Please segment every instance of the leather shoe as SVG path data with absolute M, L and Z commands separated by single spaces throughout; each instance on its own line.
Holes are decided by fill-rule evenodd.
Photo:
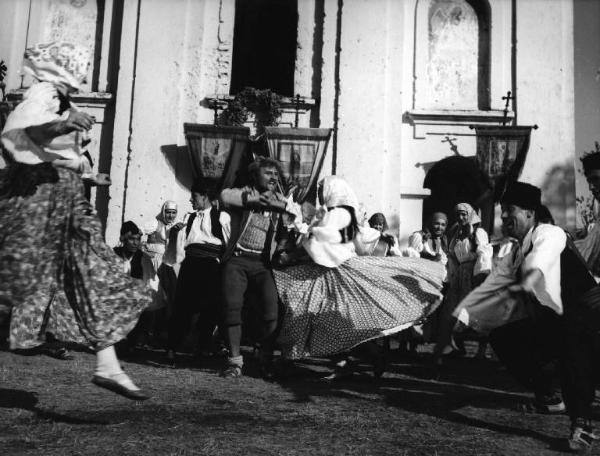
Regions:
M 98 386 L 106 389 L 123 396 L 129 399 L 141 401 L 146 400 L 151 397 L 145 393 L 141 390 L 136 390 L 130 389 L 112 379 L 105 377 L 94 375 L 91 382 Z

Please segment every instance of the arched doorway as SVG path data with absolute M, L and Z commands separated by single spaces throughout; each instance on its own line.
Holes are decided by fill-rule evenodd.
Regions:
M 423 211 L 423 220 L 424 224 L 434 212 L 441 211 L 447 213 L 449 220 L 449 225 L 454 222 L 454 207 L 461 202 L 468 203 L 481 212 L 482 224 L 488 233 L 493 233 L 494 213 L 493 193 L 491 184 L 488 178 L 479 168 L 474 157 L 452 156 L 443 159 L 434 164 L 427 173 L 422 186 L 431 190 L 431 194 L 424 200 Z

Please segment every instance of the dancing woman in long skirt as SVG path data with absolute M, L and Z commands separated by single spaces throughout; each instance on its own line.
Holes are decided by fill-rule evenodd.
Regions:
M 66 43 L 52 43 L 27 49 L 25 57 L 25 67 L 38 81 L 25 93 L 22 101 L 9 116 L 1 136 L 2 144 L 8 153 L 9 166 L 0 171 L 0 301 L 12 308 L 10 343 L 11 349 L 26 349 L 42 345 L 46 331 L 52 332 L 59 340 L 85 342 L 96 350 L 97 362 L 93 383 L 132 399 L 143 400 L 149 397 L 122 371 L 113 346 L 135 326 L 141 312 L 149 303 L 150 298 L 142 283 L 125 275 L 116 254 L 104 242 L 101 223 L 84 194 L 84 179 L 92 184 L 105 185 L 110 182 L 106 175 L 92 175 L 90 163 L 82 149 L 94 119 L 76 108 L 69 100 L 69 94 L 76 91 L 87 73 L 89 54 L 84 48 Z
M 356 216 L 357 200 L 350 186 L 339 176 L 327 176 L 319 185 L 319 199 L 325 210 L 321 218 L 309 228 L 308 237 L 301 244 L 313 261 L 273 271 L 280 297 L 285 309 L 279 340 L 285 358 L 295 359 L 311 356 L 328 356 L 345 352 L 364 342 L 400 331 L 422 321 L 439 305 L 445 269 L 441 264 L 418 258 L 357 256 L 355 244 L 360 237 Z

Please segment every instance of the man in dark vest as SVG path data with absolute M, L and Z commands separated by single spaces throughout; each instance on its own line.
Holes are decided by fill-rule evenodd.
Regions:
M 535 393 L 537 407 L 547 412 L 561 412 L 565 407 L 553 391 L 552 380 L 552 362 L 557 361 L 560 367 L 563 397 L 571 423 L 571 433 L 568 443 L 570 449 L 575 451 L 589 450 L 596 437 L 591 429 L 591 407 L 594 397 L 594 382 L 593 378 L 595 334 L 598 328 L 598 322 L 586 317 L 586 297 L 596 286 L 596 282 L 567 234 L 559 227 L 539 221 L 541 193 L 538 187 L 517 182 L 509 187 L 501 200 L 503 225 L 508 235 L 517 240 L 515 255 L 511 257 L 517 272 L 516 282 L 508 287 L 513 296 L 521 297 L 527 316 L 499 327 L 491 332 L 490 341 L 497 355 L 515 377 Z M 494 281 L 494 276 L 485 281 Z
M 198 328 L 200 336 L 199 347 L 206 350 L 210 347 L 213 332 L 218 323 L 220 310 L 221 276 L 220 260 L 229 236 L 230 228 L 230 218 L 228 214 L 219 210 L 215 194 L 209 189 L 204 181 L 197 181 L 192 185 L 190 201 L 194 210 L 188 217 L 186 222 L 178 225 L 179 230 L 185 229 L 184 236 L 185 256 L 181 266 L 178 278 L 173 313 L 169 322 L 167 359 L 171 364 L 175 364 L 175 352 L 189 330 L 193 315 L 199 312 Z
M 124 272 L 135 278 L 139 279 L 143 279 L 142 262 L 142 252 L 139 247 L 140 247 L 142 232 L 134 222 L 130 221 L 127 221 L 122 224 L 120 231 L 120 236 L 121 246 L 117 246 L 113 250 L 123 262 L 123 268 Z
M 231 235 L 223 259 L 223 316 L 222 323 L 229 351 L 228 363 L 221 375 L 225 377 L 238 377 L 242 375 L 243 360 L 240 350 L 242 326 L 242 309 L 247 290 L 251 291 L 253 298 L 251 302 L 258 317 L 257 334 L 261 344 L 261 357 L 263 372 L 267 377 L 270 373 L 268 368 L 272 355 L 273 336 L 277 325 L 278 309 L 278 295 L 271 269 L 271 260 L 278 241 L 278 234 L 283 232 L 281 214 L 286 212 L 286 200 L 279 190 L 280 167 L 278 162 L 269 158 L 259 158 L 249 166 L 250 187 L 224 189 L 220 196 L 224 207 L 231 214 Z

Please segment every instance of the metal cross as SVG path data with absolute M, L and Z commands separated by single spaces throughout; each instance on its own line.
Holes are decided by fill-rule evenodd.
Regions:
M 218 125 L 218 109 L 219 111 L 218 97 L 217 99 L 213 101 L 213 106 L 212 106 L 214 114 L 213 123 L 215 126 Z
M 507 121 L 509 104 L 511 100 L 514 100 L 514 98 L 511 94 L 511 91 L 508 91 L 506 96 L 502 96 L 502 100 L 506 100 L 504 111 L 503 122 L 503 126 L 505 126 Z
M 295 121 L 294 128 L 298 128 L 299 120 L 299 112 L 301 99 L 302 99 L 300 95 L 298 93 L 295 98 Z
M 458 148 L 454 141 L 458 140 L 456 139 L 458 138 L 450 138 L 449 136 L 445 136 L 446 139 L 441 141 L 442 143 L 446 142 L 449 143 L 450 147 L 450 148 L 454 153 L 456 156 L 460 155 L 459 151 L 458 153 Z

